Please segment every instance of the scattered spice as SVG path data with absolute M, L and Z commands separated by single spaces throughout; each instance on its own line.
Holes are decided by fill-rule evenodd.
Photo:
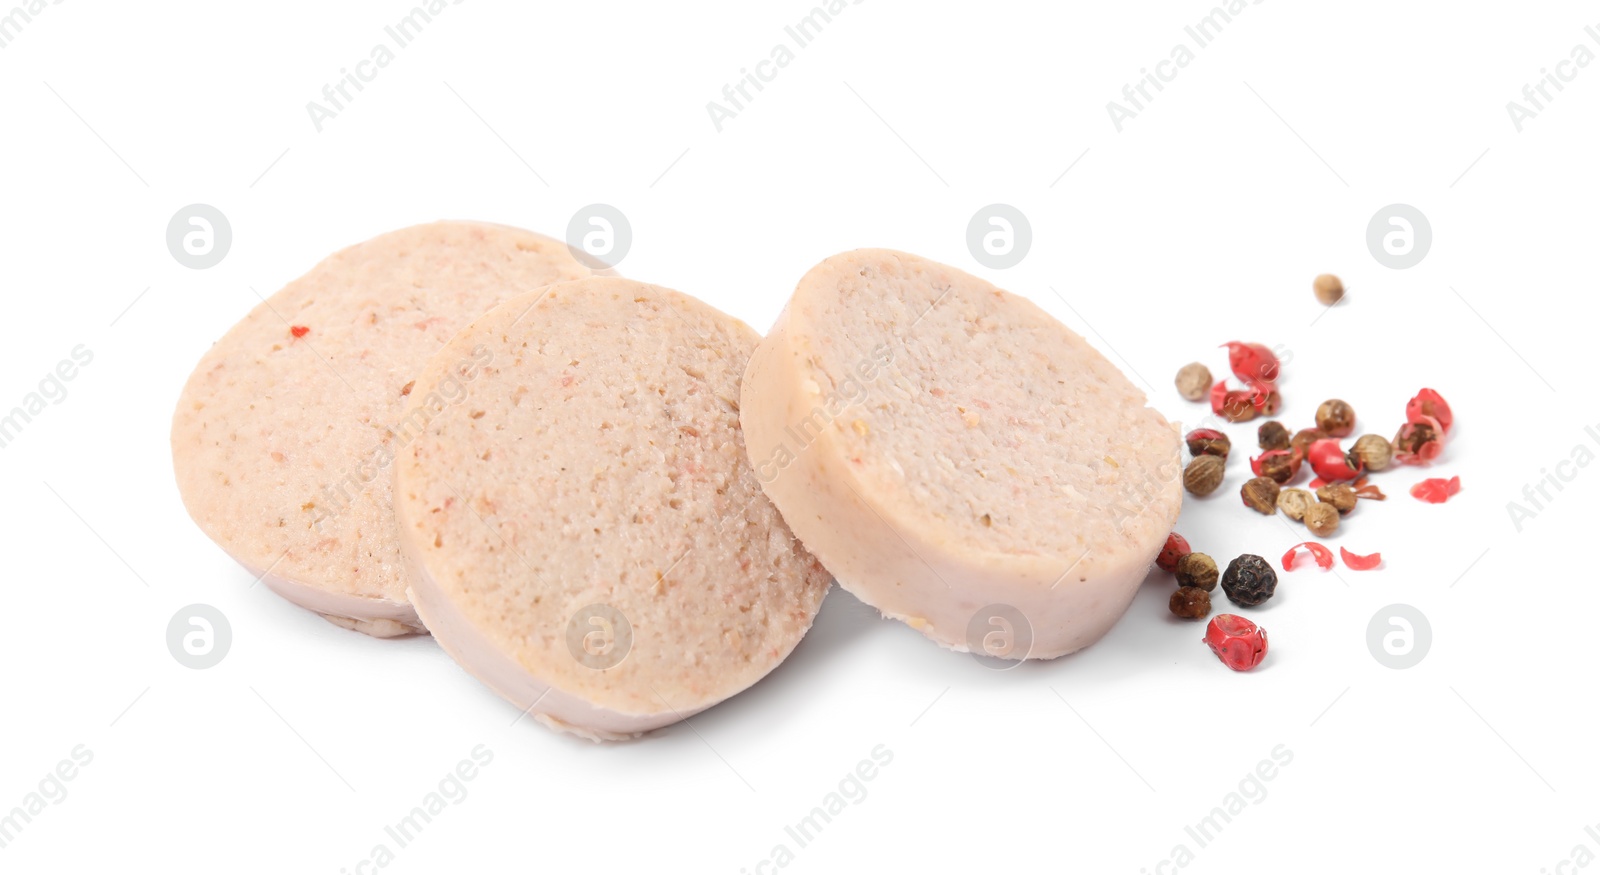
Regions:
M 414 387 L 415 383 L 414 379 L 403 386 L 400 392 L 400 396 L 408 396 Z
M 291 335 L 296 339 L 304 337 L 311 330 L 306 326 L 295 325 L 290 328 Z
M 1313 284 L 1314 293 L 1318 301 L 1326 306 L 1333 306 L 1341 300 L 1345 292 L 1342 282 L 1338 276 L 1330 274 L 1323 274 L 1316 277 Z
M 1186 619 L 1201 619 L 1209 615 L 1211 608 L 1210 594 L 1205 589 L 1189 586 L 1183 586 L 1176 590 L 1169 599 L 1169 609 L 1173 615 Z
M 1436 504 L 1443 503 L 1460 491 L 1461 487 L 1459 475 L 1446 480 L 1441 478 L 1430 478 L 1422 481 L 1412 486 L 1410 491 L 1413 496 L 1423 501 Z
M 1187 365 L 1180 369 L 1175 378 L 1175 384 L 1180 395 L 1188 401 L 1200 401 L 1204 399 L 1212 383 L 1212 376 L 1208 368 L 1203 364 L 1195 362 Z
M 1407 403 L 1407 422 L 1420 422 L 1425 418 L 1433 420 L 1442 432 L 1448 432 L 1453 424 L 1453 414 L 1449 405 L 1436 390 L 1424 388 Z
M 1289 488 L 1280 491 L 1276 504 L 1279 509 L 1292 519 L 1298 521 L 1303 519 L 1307 509 L 1316 503 L 1316 500 L 1308 490 L 1299 488 Z
M 1360 467 L 1352 467 L 1348 458 L 1336 438 L 1324 438 L 1311 444 L 1307 452 L 1307 460 L 1318 477 L 1326 481 L 1344 481 L 1357 479 L 1362 473 Z
M 1235 671 L 1248 671 L 1261 663 L 1266 655 L 1268 645 L 1266 631 L 1247 619 L 1233 614 L 1222 614 L 1213 618 L 1209 623 L 1203 640 L 1224 665 Z
M 1388 468 L 1393 457 L 1393 445 L 1380 435 L 1367 434 L 1358 438 L 1347 455 L 1347 463 L 1352 467 L 1361 467 L 1369 471 L 1381 471 Z
M 1263 476 L 1258 476 L 1246 482 L 1241 489 L 1241 496 L 1245 505 L 1265 515 L 1272 515 L 1276 513 L 1276 504 L 1280 489 L 1278 483 L 1270 478 Z
M 1215 429 L 1199 428 L 1191 431 L 1184 437 L 1190 453 L 1194 456 L 1207 455 L 1219 456 L 1226 459 L 1231 449 L 1231 440 L 1223 433 Z
M 1210 399 L 1213 412 L 1231 422 L 1243 422 L 1255 418 L 1258 412 L 1255 405 L 1255 395 L 1251 391 L 1229 390 L 1225 381 L 1218 381 L 1210 390 Z
M 1258 429 L 1258 445 L 1263 451 L 1291 449 L 1291 436 L 1288 430 L 1280 421 L 1272 420 L 1261 425 Z
M 1345 437 L 1353 432 L 1356 417 L 1353 408 L 1345 401 L 1338 399 L 1330 399 L 1320 405 L 1315 416 L 1317 427 L 1331 437 Z
M 1358 498 L 1363 499 L 1386 500 L 1386 496 L 1376 484 L 1369 483 L 1365 477 L 1354 482 L 1355 492 Z
M 1256 412 L 1261 415 L 1271 416 L 1276 414 L 1281 406 L 1281 397 L 1275 389 L 1262 394 L 1257 394 L 1253 399 Z
M 1225 464 L 1223 457 L 1214 455 L 1198 455 L 1186 466 L 1183 476 L 1183 486 L 1192 494 L 1203 497 L 1215 491 L 1223 481 Z
M 1332 535 L 1339 528 L 1340 514 L 1331 504 L 1317 502 L 1306 509 L 1303 520 L 1307 527 L 1315 536 L 1324 538 Z
M 1381 553 L 1375 553 L 1364 556 L 1352 553 L 1344 547 L 1340 547 L 1340 554 L 1346 566 L 1353 570 L 1370 570 L 1379 566 L 1382 560 Z
M 1221 585 L 1229 600 L 1236 604 L 1248 607 L 1260 605 L 1274 595 L 1277 582 L 1276 572 L 1261 556 L 1250 554 L 1243 554 L 1231 561 L 1221 580 Z
M 1333 556 L 1330 550 L 1323 545 L 1315 542 L 1304 542 L 1293 546 L 1282 556 L 1282 565 L 1285 571 L 1291 571 L 1295 567 L 1298 552 L 1302 547 L 1313 558 L 1318 566 L 1325 570 L 1330 570 L 1334 564 Z
M 1287 484 L 1298 474 L 1301 466 L 1301 457 L 1288 449 L 1278 449 L 1268 451 L 1257 457 L 1251 459 L 1252 471 L 1258 476 L 1265 476 L 1280 484 Z
M 1264 394 L 1272 390 L 1280 372 L 1280 362 L 1274 352 L 1263 344 L 1232 341 L 1221 345 L 1228 349 L 1230 368 L 1237 378 Z
M 1181 557 L 1192 552 L 1189 544 L 1183 536 L 1174 532 L 1169 534 L 1168 538 L 1156 559 L 1156 565 L 1163 570 L 1169 572 L 1175 572 L 1177 563 Z
M 1305 457 L 1310 447 L 1314 442 L 1330 437 L 1325 432 L 1315 428 L 1307 428 L 1296 432 L 1291 439 L 1291 449 Z
M 1318 488 L 1315 493 L 1320 501 L 1331 505 L 1342 515 L 1348 514 L 1355 509 L 1357 502 L 1357 495 L 1354 488 L 1347 484 L 1341 483 L 1335 483 Z
M 1207 591 L 1214 590 L 1219 579 L 1218 567 L 1212 557 L 1203 553 L 1193 552 L 1182 557 L 1178 562 L 1176 571 L 1179 584 L 1183 587 L 1192 587 Z
M 1394 440 L 1395 459 L 1403 464 L 1418 465 L 1426 465 L 1438 457 L 1443 451 L 1443 431 L 1438 421 L 1424 415 L 1419 415 L 1421 421 L 1409 422 L 1401 427 Z

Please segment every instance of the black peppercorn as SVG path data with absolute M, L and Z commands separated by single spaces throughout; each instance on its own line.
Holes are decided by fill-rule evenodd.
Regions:
M 1277 582 L 1276 573 L 1270 564 L 1259 555 L 1243 554 L 1231 561 L 1222 577 L 1221 585 L 1229 600 L 1241 606 L 1258 606 L 1274 595 Z

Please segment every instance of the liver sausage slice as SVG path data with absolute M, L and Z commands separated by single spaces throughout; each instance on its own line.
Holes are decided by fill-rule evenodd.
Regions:
M 483 683 L 548 727 L 599 741 L 633 736 L 695 714 L 751 686 L 787 657 L 811 625 L 831 578 L 799 544 L 759 487 L 745 451 L 738 416 L 739 382 L 759 336 L 744 324 L 679 292 L 628 280 L 598 277 L 559 285 L 512 300 L 472 324 L 436 355 L 416 385 L 406 421 L 420 429 L 394 466 L 396 511 L 412 578 L 411 601 L 441 647 Z
M 747 369 L 741 395 L 741 420 L 757 477 L 802 543 L 856 596 L 948 648 L 1010 658 L 1054 658 L 1099 640 L 1125 611 L 1176 518 L 1181 503 L 1177 429 L 1146 405 L 1144 395 L 1091 346 L 1032 303 L 955 269 L 907 253 L 861 249 L 829 258 L 807 273 Z
M 333 255 L 256 307 L 202 357 L 179 400 L 172 427 L 173 460 L 180 492 L 192 517 L 213 541 L 278 594 L 345 626 L 382 637 L 423 631 L 406 597 L 392 511 L 390 463 L 402 447 L 393 431 L 421 365 L 461 328 L 505 299 L 552 282 L 590 275 L 561 242 L 520 230 L 487 224 L 441 222 L 388 233 Z

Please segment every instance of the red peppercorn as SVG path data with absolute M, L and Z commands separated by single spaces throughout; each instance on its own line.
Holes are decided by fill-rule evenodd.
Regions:
M 1169 534 L 1167 541 L 1156 559 L 1157 566 L 1166 572 L 1175 572 L 1179 559 L 1192 552 L 1190 545 L 1183 536 L 1174 532 Z
M 308 326 L 291 326 L 290 332 L 294 338 L 300 338 L 305 336 L 310 330 Z
M 1290 482 L 1299 472 L 1302 463 L 1301 456 L 1289 449 L 1270 450 L 1250 460 L 1252 470 L 1256 476 L 1267 476 L 1281 485 Z
M 1453 424 L 1453 414 L 1449 405 L 1436 390 L 1424 388 L 1407 404 L 1407 421 L 1413 423 L 1423 422 L 1425 417 L 1435 420 L 1441 432 L 1448 432 Z
M 1440 456 L 1444 448 L 1443 427 L 1439 421 L 1427 415 L 1418 414 L 1417 419 L 1402 426 L 1392 443 L 1394 448 L 1394 459 L 1402 464 L 1419 465 L 1427 465 Z
M 1241 616 L 1230 614 L 1219 614 L 1208 623 L 1204 641 L 1223 663 L 1235 671 L 1247 671 L 1260 664 L 1267 653 L 1267 636 L 1265 630 Z
M 1358 459 L 1353 467 L 1345 451 L 1341 448 L 1337 439 L 1326 438 L 1315 441 L 1307 449 L 1307 460 L 1318 477 L 1328 482 L 1352 480 L 1356 479 L 1363 473 Z
M 1279 374 L 1280 365 L 1277 356 L 1267 347 L 1258 343 L 1246 343 L 1234 341 L 1223 344 L 1229 351 L 1230 369 L 1242 381 L 1265 392 L 1271 391 Z

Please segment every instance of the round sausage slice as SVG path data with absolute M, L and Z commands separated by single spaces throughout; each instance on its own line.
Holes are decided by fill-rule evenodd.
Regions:
M 752 357 L 741 392 L 741 419 L 757 477 L 805 546 L 857 597 L 949 648 L 1014 659 L 1059 657 L 1095 642 L 1122 616 L 1176 518 L 1181 503 L 1178 434 L 1117 369 L 1081 338 L 1032 303 L 949 266 L 889 250 L 858 250 L 828 258 L 805 275 L 774 328 Z
M 619 278 L 594 278 L 553 286 L 506 303 L 472 324 L 434 357 L 413 392 L 406 420 L 420 429 L 395 464 L 395 496 L 401 543 L 412 569 L 411 601 L 441 647 L 487 686 L 549 727 L 597 740 L 632 736 L 695 714 L 745 689 L 781 663 L 808 630 L 831 581 L 826 571 L 799 545 L 757 482 L 744 447 L 738 416 L 739 382 L 759 336 L 741 322 L 681 293 Z
M 485 224 L 441 222 L 389 233 L 336 253 L 256 307 L 202 357 L 181 395 L 172 425 L 173 460 L 179 488 L 189 513 L 210 538 L 275 592 L 344 626 L 382 637 L 424 631 L 404 595 L 403 569 L 394 535 L 390 464 L 405 442 L 394 430 L 422 364 L 463 326 L 509 297 L 547 284 L 591 274 L 561 242 L 517 229 Z

